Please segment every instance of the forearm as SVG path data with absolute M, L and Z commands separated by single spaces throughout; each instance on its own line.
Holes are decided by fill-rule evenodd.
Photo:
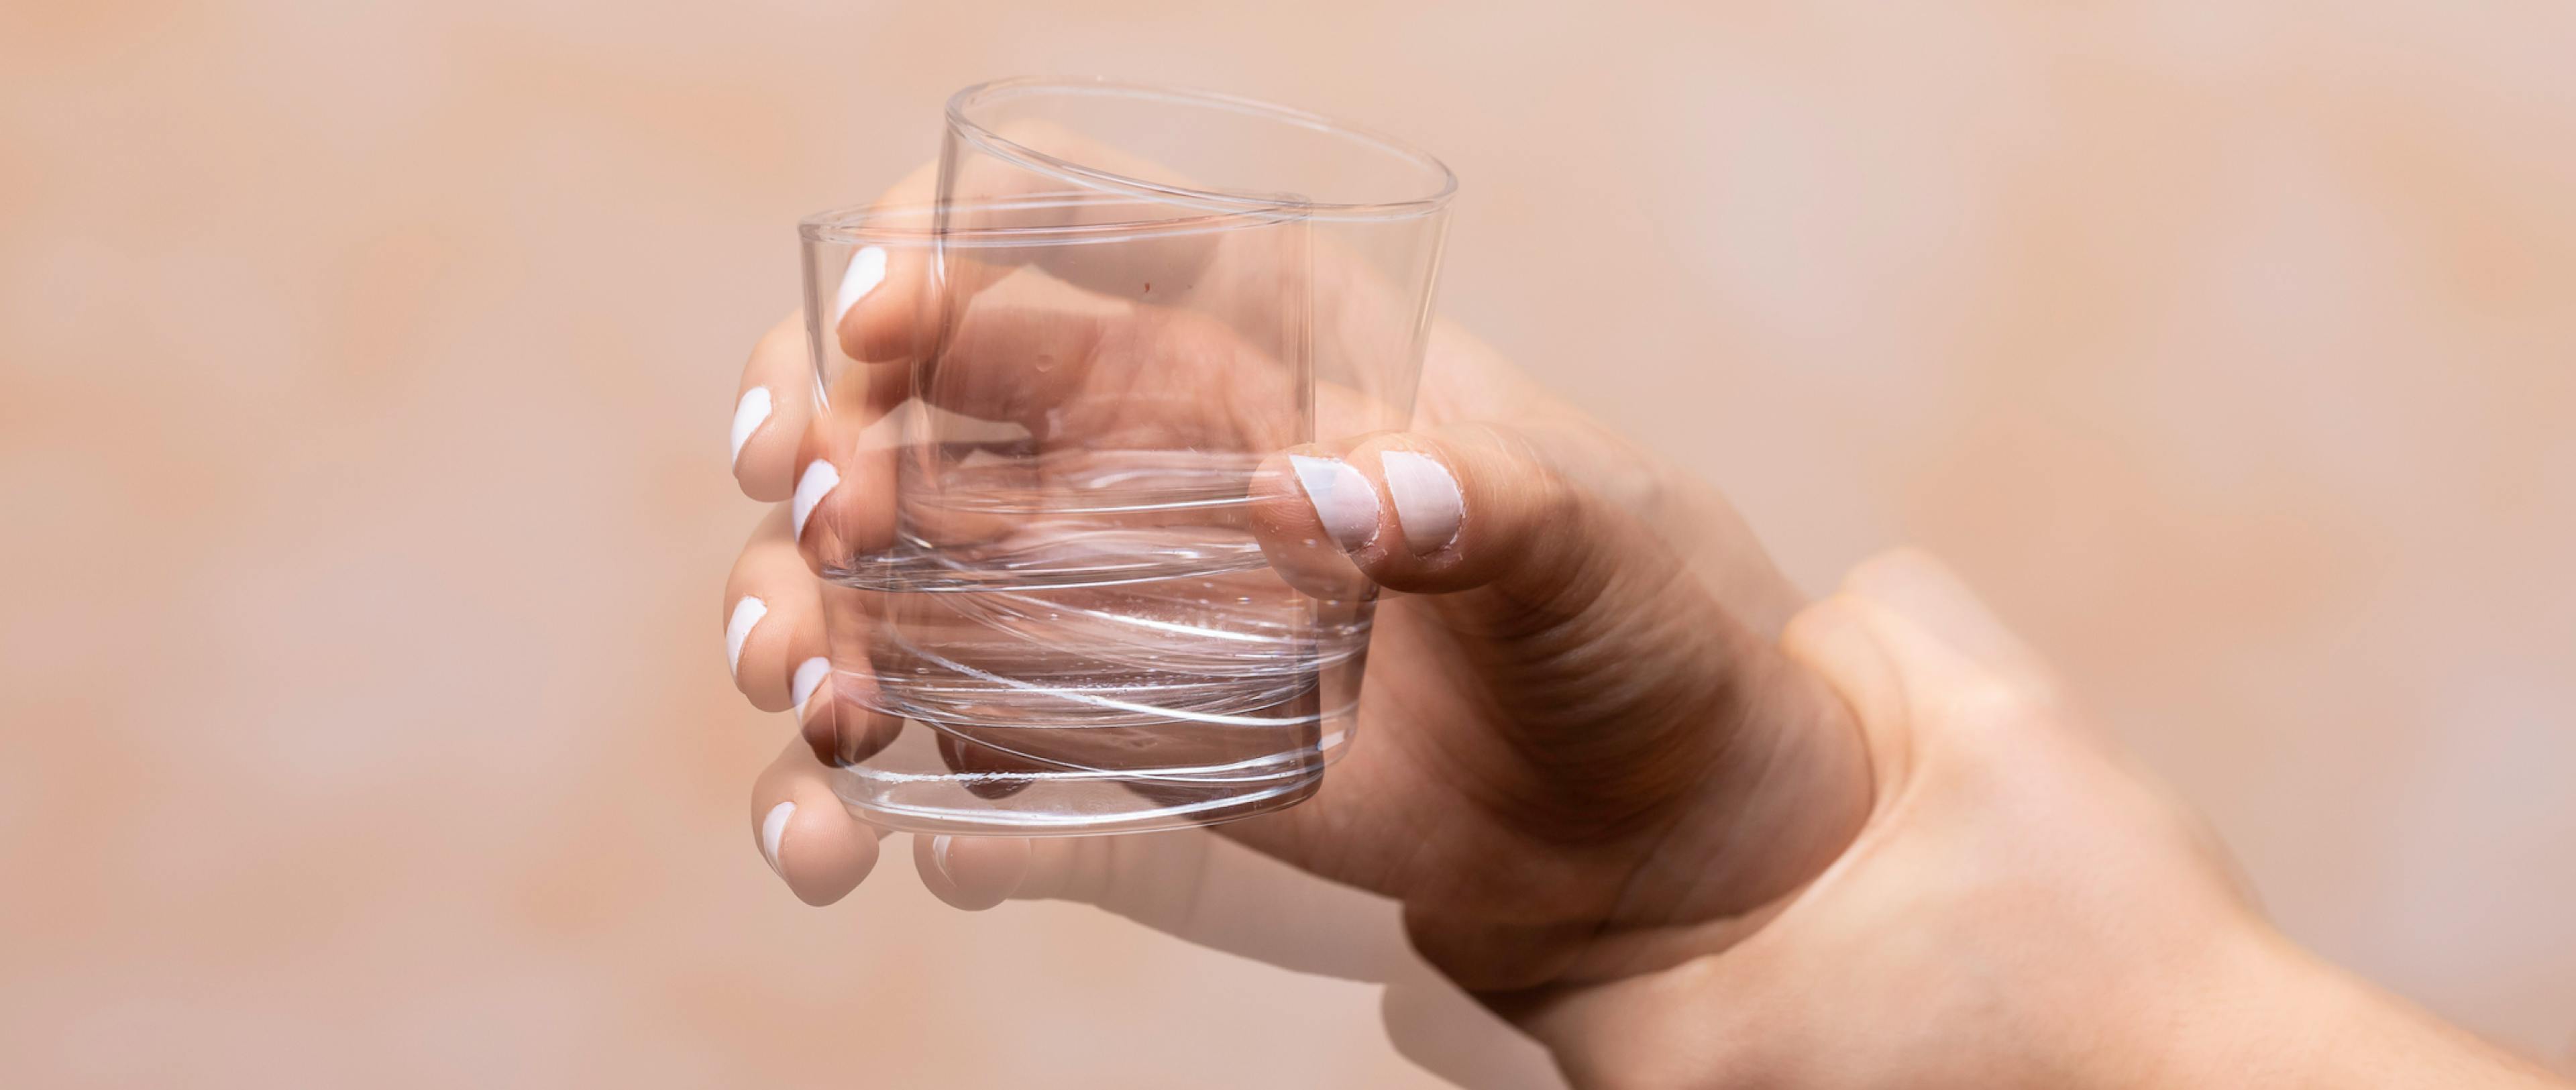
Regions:
M 1551 1048 L 1577 1088 L 1763 1085 L 1812 1087 L 1957 1086 L 2116 1090 L 2180 1087 L 2421 1087 L 2565 1090 L 2569 1083 L 2259 929 L 2215 943 L 2189 970 L 2162 983 L 2099 981 L 2089 1005 L 2042 1003 L 2018 1010 L 1924 1010 L 1922 1023 L 1888 1034 L 1882 1009 L 1839 1026 L 1834 1008 L 1776 995 L 1752 1010 L 1721 958 L 1559 999 L 1523 1021 Z
M 2273 935 L 2274 951 L 2258 968 L 2265 978 L 2246 981 L 2223 1009 L 2196 1021 L 2193 1040 L 2179 1052 L 2186 1064 L 2152 1085 L 2338 1087 L 2563 1088 L 2570 1085 L 2537 1066 Z

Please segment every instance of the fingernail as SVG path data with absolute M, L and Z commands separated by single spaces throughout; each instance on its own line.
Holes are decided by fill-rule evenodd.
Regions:
M 940 874 L 954 885 L 954 877 L 950 870 L 949 855 L 953 838 L 948 835 L 937 835 L 932 839 L 931 848 L 932 862 Z
M 1337 459 L 1299 455 L 1289 456 L 1300 483 L 1326 529 L 1346 553 L 1366 546 L 1376 536 L 1379 508 L 1374 488 L 1355 468 Z
M 795 709 L 799 719 L 803 717 L 806 704 L 823 679 L 829 674 L 830 664 L 826 658 L 818 656 L 810 658 L 799 665 L 793 675 L 791 688 Z
M 806 523 L 814 507 L 838 485 L 840 479 L 836 468 L 827 460 L 819 459 L 809 464 L 799 480 L 793 496 L 791 512 L 795 538 L 801 540 Z
M 737 464 L 744 444 L 768 420 L 772 410 L 772 396 L 765 386 L 756 386 L 742 393 L 731 427 L 731 441 L 732 457 Z
M 747 637 L 767 612 L 766 603 L 758 597 L 747 595 L 738 600 L 728 619 L 726 631 L 729 671 L 738 676 L 739 657 Z
M 781 842 L 788 822 L 796 810 L 796 805 L 791 801 L 783 801 L 772 808 L 764 818 L 761 833 L 761 844 L 764 857 L 771 869 L 783 879 L 783 869 L 780 858 Z
M 1391 450 L 1380 455 L 1388 490 L 1408 547 L 1417 555 L 1435 552 L 1456 540 L 1462 520 L 1463 506 L 1462 493 L 1453 475 L 1437 460 L 1411 451 Z
M 851 258 L 839 288 L 834 320 L 836 325 L 850 309 L 883 281 L 886 268 L 886 253 L 881 247 L 869 246 L 858 250 Z

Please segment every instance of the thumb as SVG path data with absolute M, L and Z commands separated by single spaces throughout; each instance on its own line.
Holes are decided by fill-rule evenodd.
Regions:
M 1532 801 L 1526 820 L 1583 829 L 1641 814 L 1681 814 L 1663 845 L 1706 866 L 1634 895 L 1730 912 L 1756 907 L 1810 877 L 1846 845 L 1868 809 L 1870 772 L 1848 710 L 1825 683 L 1736 615 L 1628 505 L 1605 494 L 1627 483 L 1563 473 L 1532 439 L 1497 427 L 1482 426 L 1429 433 L 1381 433 L 1337 450 L 1305 447 L 1276 456 L 1256 483 L 1251 522 L 1276 570 L 1310 594 L 1336 561 L 1349 579 L 1425 596 L 1420 614 L 1449 638 L 1456 681 L 1528 761 L 1501 775 L 1530 777 L 1507 788 Z
M 1380 432 L 1342 446 L 1299 447 L 1271 458 L 1256 479 L 1252 521 L 1275 567 L 1310 590 L 1333 574 L 1356 575 L 1388 589 L 1416 594 L 1447 594 L 1483 588 L 1502 591 L 1522 608 L 1555 616 L 1581 610 L 1619 571 L 1632 571 L 1645 556 L 1669 552 L 1641 539 L 1643 529 L 1567 482 L 1518 434 L 1486 425 L 1432 432 Z

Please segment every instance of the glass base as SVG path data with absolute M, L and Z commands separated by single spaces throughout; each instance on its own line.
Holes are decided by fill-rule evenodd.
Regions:
M 1211 825 L 1286 809 L 1312 796 L 1321 784 L 1325 761 L 1319 751 L 1288 769 L 1253 776 L 1239 772 L 1201 777 L 1131 774 L 1088 769 L 1023 770 L 1004 773 L 966 773 L 953 770 L 938 752 L 931 728 L 907 721 L 897 741 L 860 764 L 833 770 L 834 792 L 862 819 L 893 830 L 937 834 L 1035 836 L 1095 835 L 1157 831 Z

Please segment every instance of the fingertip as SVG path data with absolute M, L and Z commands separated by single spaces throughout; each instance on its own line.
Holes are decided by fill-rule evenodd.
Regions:
M 813 511 L 841 482 L 840 472 L 829 459 L 815 458 L 807 463 L 798 476 L 791 503 L 791 535 L 801 542 Z
M 745 445 L 768 421 L 774 408 L 774 399 L 767 385 L 755 385 L 743 391 L 739 397 L 729 434 L 731 460 L 738 478 L 741 471 L 741 456 Z
M 862 246 L 852 254 L 836 293 L 833 324 L 837 334 L 847 329 L 850 313 L 855 306 L 885 281 L 887 269 L 887 252 L 881 245 Z
M 1557 480 L 1498 437 L 1442 436 L 1397 432 L 1366 436 L 1338 455 L 1322 451 L 1288 457 L 1287 487 L 1302 503 L 1290 506 L 1279 519 L 1282 530 L 1298 530 L 1342 546 L 1361 574 L 1381 587 L 1407 593 L 1448 593 L 1518 576 L 1540 583 L 1564 577 L 1560 546 L 1571 536 L 1600 532 L 1600 527 L 1582 518 Z
M 793 801 L 780 801 L 767 810 L 758 826 L 759 847 L 764 860 L 777 875 L 784 877 L 780 853 L 785 831 L 797 808 Z
M 1348 462 L 1318 453 L 1309 454 L 1291 453 L 1287 459 L 1298 486 L 1325 533 L 1347 553 L 1357 553 L 1369 546 L 1379 536 L 1383 510 L 1374 483 Z
M 890 250 L 882 246 L 868 246 L 854 252 L 835 297 L 835 320 L 829 328 L 843 356 L 860 363 L 881 363 L 908 360 L 920 354 L 927 338 L 920 326 L 920 298 L 930 274 L 931 257 L 926 247 L 908 246 Z
M 1465 515 L 1465 496 L 1455 473 L 1439 459 L 1419 450 L 1392 448 L 1380 452 L 1381 470 L 1404 543 L 1413 554 L 1427 556 L 1447 548 L 1458 540 Z
M 790 790 L 803 798 L 780 799 L 761 811 L 755 830 L 763 859 L 802 902 L 817 907 L 834 903 L 856 888 L 872 870 L 879 855 L 878 839 L 872 829 L 849 814 L 819 781 L 801 779 Z
M 797 706 L 796 694 L 809 691 L 815 677 L 809 660 L 824 654 L 827 642 L 817 583 L 794 543 L 787 539 L 787 514 L 782 508 L 765 517 L 746 542 L 726 580 L 721 614 L 729 676 L 748 700 L 764 711 L 785 711 Z
M 825 659 L 822 678 L 797 707 L 800 740 L 819 767 L 844 768 L 862 764 L 892 743 L 902 730 L 903 719 L 883 712 L 873 672 L 865 661 L 834 664 Z
M 847 563 L 852 557 L 888 546 L 892 542 L 896 522 L 895 481 L 898 448 L 885 433 L 872 433 L 864 413 L 826 413 L 809 424 L 794 456 L 794 486 L 784 509 L 784 534 L 802 553 L 809 574 L 821 574 Z
M 1365 591 L 1369 580 L 1343 542 L 1346 535 L 1326 523 L 1326 506 L 1316 503 L 1315 493 L 1357 476 L 1356 469 L 1318 447 L 1298 447 L 1272 455 L 1257 468 L 1250 488 L 1249 522 L 1273 571 L 1298 591 L 1318 599 L 1345 599 Z M 1374 489 L 1362 478 L 1359 485 L 1369 492 L 1368 505 L 1375 510 Z M 1362 534 L 1375 536 L 1374 515 Z M 1313 485 L 1304 480 L 1309 475 L 1319 478 Z M 1356 508 L 1358 499 L 1345 500 Z
M 1343 452 L 1316 446 L 1294 448 L 1266 463 L 1254 491 L 1254 524 L 1275 567 L 1309 594 L 1322 587 L 1337 591 L 1363 580 L 1400 591 L 1439 592 L 1461 588 L 1462 543 L 1469 504 L 1454 455 L 1432 438 L 1404 433 L 1383 433 L 1363 438 Z
M 744 650 L 752 634 L 766 617 L 769 611 L 766 600 L 758 595 L 745 593 L 737 597 L 727 611 L 725 638 L 729 673 L 739 685 L 741 674 L 740 665 Z
M 804 720 L 809 702 L 819 686 L 827 680 L 831 672 L 830 661 L 822 656 L 812 656 L 800 663 L 796 668 L 791 678 L 790 691 L 792 706 L 800 721 Z
M 1026 838 L 915 834 L 914 841 L 915 864 L 927 889 L 944 902 L 957 908 L 976 912 L 991 908 L 1010 898 L 1027 874 L 1032 853 Z
M 791 316 L 765 333 L 756 344 L 747 363 L 729 431 L 732 472 L 741 490 L 749 497 L 766 503 L 785 499 L 792 484 L 787 473 L 808 403 L 799 393 L 799 382 L 809 371 L 802 318 Z
M 815 672 L 812 665 L 826 644 L 822 623 L 812 592 L 797 593 L 770 585 L 740 596 L 729 615 L 726 628 L 728 658 L 736 688 L 756 707 L 767 713 L 797 709 L 799 686 L 808 692 L 829 671 Z
M 733 474 L 738 487 L 745 497 L 764 503 L 776 503 L 787 499 L 792 493 L 787 472 L 784 468 L 787 458 L 764 449 L 770 446 L 770 435 L 779 430 L 773 423 L 749 439 L 734 465 Z

